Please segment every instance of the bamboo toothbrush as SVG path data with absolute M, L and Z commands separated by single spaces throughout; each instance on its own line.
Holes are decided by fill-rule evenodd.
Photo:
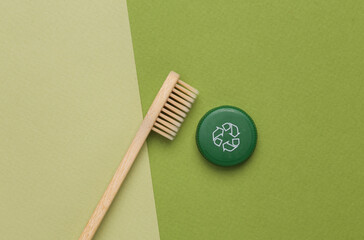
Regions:
M 118 191 L 140 150 L 151 130 L 165 137 L 170 140 L 173 140 L 189 110 L 197 95 L 198 91 L 194 88 L 179 79 L 180 75 L 172 71 L 171 71 L 167 77 L 161 88 L 148 111 L 142 123 L 125 155 L 117 169 L 106 190 L 98 204 L 80 237 L 79 240 L 88 240 L 92 239 L 95 233 Z

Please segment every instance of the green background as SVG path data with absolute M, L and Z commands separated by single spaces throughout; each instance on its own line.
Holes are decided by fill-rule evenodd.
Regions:
M 364 233 L 364 165 L 363 114 L 364 91 L 363 87 L 364 67 L 364 2 L 359 0 L 339 1 L 268 0 L 220 1 L 164 1 L 128 0 L 128 6 L 136 64 L 144 115 L 170 69 L 180 73 L 183 80 L 200 90 L 200 95 L 173 143 L 153 133 L 148 140 L 148 144 L 157 212 L 161 239 L 364 239 Z M 238 168 L 224 168 L 214 166 L 201 157 L 194 142 L 194 134 L 198 122 L 205 112 L 214 107 L 225 104 L 234 105 L 248 112 L 257 124 L 259 137 L 256 151 L 251 159 Z
M 1 0 L 0 5 L 0 240 L 70 240 L 78 238 L 105 190 L 137 130 L 142 120 L 142 112 L 133 52 L 127 8 L 125 0 L 93 0 L 59 1 L 35 0 L 31 1 Z M 147 148 L 144 146 L 93 240 L 118 240 L 122 239 L 139 240 L 159 240 L 158 227 Z

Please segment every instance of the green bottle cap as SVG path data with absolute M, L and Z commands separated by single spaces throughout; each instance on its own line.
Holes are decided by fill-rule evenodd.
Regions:
M 238 108 L 230 106 L 220 106 L 209 111 L 203 116 L 198 125 L 196 133 L 196 140 L 198 148 L 202 155 L 209 161 L 217 165 L 224 166 L 232 166 L 243 162 L 251 156 L 255 148 L 257 140 L 257 131 L 254 123 L 250 116 L 245 112 Z

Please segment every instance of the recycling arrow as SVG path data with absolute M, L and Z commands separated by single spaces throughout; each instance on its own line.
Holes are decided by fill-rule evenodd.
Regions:
M 223 151 L 232 152 L 240 145 L 240 139 L 237 137 L 240 135 L 239 128 L 235 125 L 229 122 L 225 122 L 221 127 L 217 126 L 216 127 L 216 128 L 212 134 L 213 141 L 215 146 L 220 147 L 222 146 Z M 227 135 L 230 136 L 230 140 L 223 141 L 223 138 L 225 134 L 229 134 Z

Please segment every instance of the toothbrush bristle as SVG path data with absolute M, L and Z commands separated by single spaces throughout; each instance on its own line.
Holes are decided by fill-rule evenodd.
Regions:
M 181 80 L 178 80 L 162 109 L 152 129 L 154 131 L 170 140 L 173 140 L 177 133 L 187 113 L 191 107 L 194 101 L 198 94 L 198 90 L 189 85 Z

